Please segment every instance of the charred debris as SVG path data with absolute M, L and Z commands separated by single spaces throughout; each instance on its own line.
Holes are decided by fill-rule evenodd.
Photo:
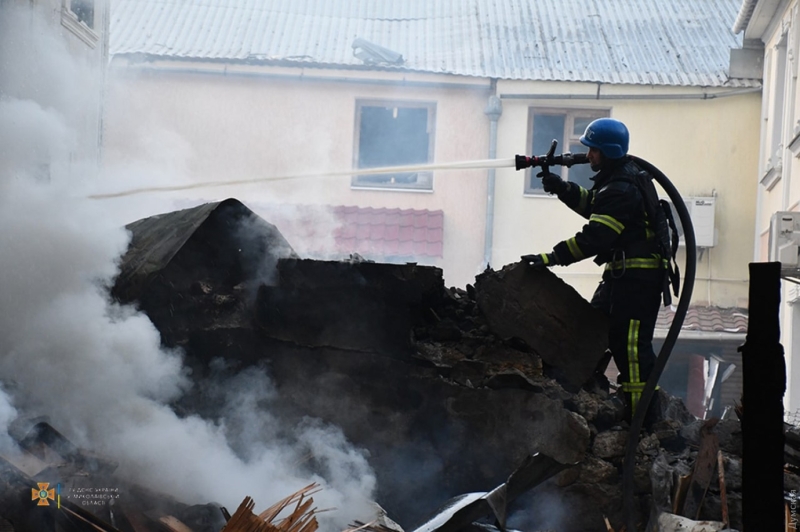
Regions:
M 197 386 L 173 407 L 183 414 L 217 415 L 203 392 L 216 379 L 255 366 L 266 369 L 278 393 L 273 407 L 282 418 L 298 422 L 308 416 L 339 426 L 352 444 L 367 451 L 378 482 L 377 502 L 406 530 L 455 532 L 464 529 L 502 529 L 619 532 L 623 519 L 620 471 L 628 432 L 619 402 L 592 375 L 604 351 L 606 319 L 551 271 L 530 271 L 518 264 L 483 272 L 465 289 L 445 287 L 441 269 L 413 264 L 378 264 L 355 257 L 341 262 L 300 259 L 278 230 L 234 198 L 140 220 L 127 226 L 133 237 L 111 295 L 144 311 L 160 332 L 164 346 L 181 349 Z M 0 476 L 0 530 L 245 531 L 314 532 L 313 485 L 257 515 L 249 498 L 233 513 L 212 503 L 187 506 L 115 478 L 130 495 L 125 503 L 85 506 L 63 499 L 60 508 L 31 512 L 32 498 L 48 496 L 53 479 L 74 486 L 113 476 L 115 465 L 73 445 L 45 420 L 32 420 L 12 434 L 20 444 L 20 456 L 2 458 Z M 642 434 L 637 455 L 636 489 L 641 530 L 684 530 L 671 522 L 714 521 L 707 530 L 741 527 L 741 428 L 738 420 L 696 420 L 681 403 L 662 391 L 663 420 Z M 353 528 L 388 531 L 386 523 L 354 523 Z M 786 489 L 800 489 L 800 478 L 787 470 Z M 800 438 L 794 438 L 787 458 L 796 464 Z

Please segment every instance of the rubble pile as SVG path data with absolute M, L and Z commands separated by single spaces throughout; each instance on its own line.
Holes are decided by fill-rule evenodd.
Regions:
M 440 269 L 412 264 L 377 264 L 355 257 L 347 262 L 301 261 L 275 227 L 261 220 L 235 199 L 145 219 L 129 226 L 133 238 L 112 293 L 120 302 L 135 304 L 151 318 L 167 347 L 182 349 L 196 383 L 195 391 L 173 406 L 180 412 L 216 416 L 214 401 L 204 393 L 219 376 L 220 359 L 227 373 L 254 366 L 265 368 L 277 392 L 271 411 L 292 424 L 311 417 L 336 425 L 354 445 L 367 451 L 378 482 L 377 500 L 406 531 L 427 522 L 438 505 L 455 496 L 501 485 L 516 468 L 537 453 L 561 465 L 509 508 L 507 526 L 523 530 L 618 531 L 623 521 L 620 474 L 628 433 L 620 401 L 593 374 L 605 348 L 606 319 L 551 271 L 532 271 L 517 263 L 479 275 L 474 286 L 446 289 Z M 709 427 L 693 417 L 679 400 L 660 392 L 664 419 L 644 432 L 639 443 L 635 478 L 640 522 L 647 523 L 652 509 L 679 514 L 692 509 L 691 518 L 721 520 L 724 513 L 733 529 L 741 524 L 741 435 L 738 421 L 726 420 Z M 714 435 L 724 469 L 724 489 L 717 474 L 705 473 L 705 490 L 697 490 L 701 473 L 689 478 L 699 462 L 709 466 L 709 433 Z
M 0 457 L 0 530 L 19 532 L 71 531 L 78 532 L 124 532 L 170 531 L 218 532 L 225 524 L 225 509 L 213 504 L 190 505 L 178 502 L 170 494 L 157 492 L 130 482 L 115 473 L 117 464 L 97 455 L 90 450 L 78 448 L 45 420 L 20 418 L 10 426 L 10 435 L 19 445 L 19 452 Z
M 518 276 L 545 276 L 552 285 L 562 281 L 549 279 L 550 272 L 527 272 L 522 265 L 513 264 L 498 272 L 488 271 L 477 277 L 476 287 L 445 289 L 447 303 L 440 312 L 442 320 L 455 325 L 461 332 L 461 337 L 435 341 L 423 334 L 416 346 L 427 359 L 450 371 L 454 383 L 463 386 L 477 385 L 490 387 L 517 386 L 559 400 L 568 411 L 583 417 L 589 429 L 591 439 L 580 464 L 564 471 L 554 478 L 547 489 L 556 490 L 561 503 L 570 508 L 580 508 L 578 514 L 559 520 L 564 530 L 609 530 L 603 521 L 622 524 L 621 468 L 629 433 L 627 423 L 622 420 L 621 403 L 610 393 L 584 373 L 584 386 L 575 390 L 570 374 L 559 367 L 544 363 L 531 346 L 515 335 L 502 340 L 490 325 L 494 320 L 483 312 L 482 300 L 502 300 L 481 293 L 481 287 L 498 285 L 502 279 L 514 279 L 511 284 L 518 293 L 525 291 L 526 285 Z M 657 521 L 659 512 L 680 515 L 690 515 L 692 519 L 718 522 L 724 520 L 732 529 L 741 528 L 742 452 L 741 423 L 735 419 L 705 421 L 695 418 L 680 400 L 661 390 L 659 394 L 663 419 L 643 432 L 637 451 L 635 482 L 641 512 L 640 522 Z M 711 434 L 715 437 L 723 470 L 721 475 L 715 470 L 703 492 L 693 500 L 687 493 L 703 443 Z M 518 316 L 519 330 L 505 321 L 501 324 L 506 334 L 517 332 L 521 335 L 533 329 L 530 321 Z M 792 471 L 786 471 L 786 490 L 794 488 L 800 480 Z M 514 358 L 516 352 L 517 361 L 523 352 L 535 362 L 507 363 Z M 793 440 L 797 448 L 795 456 L 800 456 L 800 429 Z M 584 315 L 582 323 L 590 323 L 591 316 Z M 572 310 L 573 316 L 580 308 L 579 302 Z M 792 449 L 787 443 L 787 462 Z M 530 496 L 532 505 L 537 495 L 535 491 Z M 715 466 L 718 458 L 716 450 L 713 455 Z M 460 347 L 466 340 L 469 348 Z M 514 319 L 513 311 L 505 311 Z

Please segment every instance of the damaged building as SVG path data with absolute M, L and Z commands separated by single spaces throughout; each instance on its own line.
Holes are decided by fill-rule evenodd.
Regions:
M 246 202 L 179 198 L 193 207 L 138 220 L 127 227 L 132 239 L 109 295 L 124 308 L 139 308 L 155 326 L 163 348 L 179 356 L 192 387 L 167 405 L 180 418 L 224 419 L 214 384 L 257 368 L 269 376 L 275 393 L 267 407 L 294 426 L 318 422 L 338 427 L 368 461 L 378 479 L 374 500 L 382 506 L 372 522 L 353 522 L 351 530 L 441 532 L 471 529 L 569 530 L 619 532 L 623 526 L 622 462 L 629 431 L 616 398 L 591 378 L 604 349 L 606 323 L 571 286 L 594 284 L 584 271 L 569 270 L 567 284 L 550 271 L 531 272 L 517 264 L 497 266 L 517 257 L 519 229 L 558 219 L 534 176 L 491 171 L 444 174 L 421 173 L 397 176 L 358 175 L 341 184 L 308 188 L 315 201 L 332 192 L 326 209 L 337 219 L 368 219 L 359 227 L 340 228 L 333 243 L 360 253 L 342 261 L 339 247 L 318 252 L 338 260 L 316 260 L 271 217 L 274 188 L 265 187 Z M 108 88 L 114 112 L 82 99 L 58 76 L 36 86 L 57 87 L 73 124 L 60 134 L 81 139 L 64 161 L 34 160 L 35 180 L 48 181 L 63 167 L 76 176 L 105 149 L 106 162 L 128 161 L 131 138 L 151 124 L 127 122 L 116 115 L 171 117 L 199 154 L 193 180 L 290 173 L 299 159 L 347 168 L 375 163 L 372 151 L 390 145 L 392 139 L 365 143 L 369 124 L 412 117 L 419 161 L 427 162 L 541 152 L 533 122 L 552 115 L 564 119 L 557 136 L 569 147 L 573 125 L 598 116 L 621 116 L 639 128 L 641 143 L 658 146 L 661 161 L 677 151 L 696 161 L 700 181 L 681 174 L 679 185 L 701 205 L 723 204 L 703 241 L 706 301 L 689 311 L 687 340 L 675 350 L 686 404 L 662 391 L 663 420 L 640 437 L 634 477 L 636 523 L 665 531 L 742 528 L 742 424 L 731 406 L 739 397 L 742 373 L 738 348 L 748 323 L 741 306 L 749 246 L 739 238 L 752 224 L 753 208 L 743 191 L 754 154 L 746 149 L 712 162 L 705 145 L 639 118 L 670 104 L 681 130 L 687 122 L 701 134 L 710 123 L 735 133 L 734 145 L 753 146 L 757 128 L 732 127 L 758 121 L 760 79 L 727 76 L 728 50 L 742 45 L 716 11 L 735 17 L 734 2 L 652 8 L 664 25 L 636 35 L 681 46 L 683 62 L 664 61 L 666 76 L 645 61 L 626 79 L 611 67 L 596 80 L 564 60 L 568 52 L 551 53 L 544 68 L 567 78 L 529 77 L 530 62 L 521 70 L 497 48 L 484 62 L 485 47 L 518 18 L 517 3 L 478 2 L 446 14 L 447 25 L 344 8 L 339 15 L 293 7 L 297 25 L 260 51 L 218 37 L 232 19 L 275 22 L 274 10 L 166 9 L 157 1 L 102 1 L 35 0 L 25 4 L 43 8 L 76 55 L 104 65 L 110 60 L 119 78 Z M 16 450 L 0 456 L 0 531 L 315 532 L 317 484 L 285 489 L 286 499 L 266 500 L 257 493 L 230 507 L 204 497 L 182 497 L 128 480 L 115 461 L 73 441 L 87 441 L 56 416 L 17 419 L 8 429 Z M 403 31 L 402 55 L 378 44 L 380 32 L 332 42 L 314 49 L 318 20 L 386 22 L 387 33 Z M 415 47 L 409 24 L 436 43 L 445 26 L 463 28 L 464 47 L 444 64 L 434 52 Z M 797 497 L 800 435 L 787 431 L 785 490 Z M 204 109 L 240 143 L 224 144 L 193 119 Z M 553 4 L 554 41 L 567 41 L 573 29 L 560 4 Z M 28 93 L 28 79 L 14 97 L 50 108 L 49 98 Z M 648 82 L 663 92 L 657 99 L 631 81 L 645 70 Z M 701 42 L 684 16 L 695 11 L 706 30 Z M 637 38 L 617 46 L 597 46 L 634 57 Z M 273 117 L 242 133 L 256 116 L 245 100 Z M 297 466 L 323 477 L 313 452 Z M 495 244 L 460 238 L 485 230 L 497 237 Z M 415 220 L 404 226 L 379 223 L 397 212 Z M 512 42 L 521 51 L 549 45 L 547 39 Z M 623 9 L 633 26 L 652 15 Z M 440 266 L 456 279 L 471 283 L 448 288 Z M 497 174 L 497 208 L 482 210 L 493 193 Z M 523 245 L 544 245 L 547 236 L 541 231 Z M 666 329 L 673 311 L 664 308 L 659 323 Z M 342 131 L 334 149 L 326 142 L 332 131 Z M 525 7 L 522 28 L 538 17 Z M 701 55 L 716 58 L 699 66 L 690 60 Z M 383 237 L 391 231 L 410 233 L 394 240 Z M 693 99 L 716 100 L 699 110 Z M 312 104 L 331 96 L 325 111 Z M 194 29 L 177 37 L 173 25 Z M 564 106 L 564 98 L 588 103 Z
M 378 482 L 377 501 L 404 530 L 460 530 L 474 521 L 528 530 L 618 531 L 623 523 L 620 473 L 628 432 L 619 401 L 592 381 L 592 373 L 604 350 L 606 319 L 551 271 L 531 271 L 518 264 L 484 272 L 463 289 L 446 287 L 438 267 L 373 263 L 354 256 L 348 261 L 317 261 L 300 258 L 277 229 L 234 198 L 136 221 L 128 226 L 132 239 L 111 294 L 146 313 L 160 332 L 164 346 L 181 349 L 197 386 L 172 406 L 179 412 L 214 416 L 214 403 L 204 397 L 204 388 L 223 359 L 225 371 L 233 374 L 253 365 L 266 368 L 279 393 L 274 408 L 297 424 L 310 417 L 340 426 L 350 442 L 366 450 Z M 741 522 L 741 429 L 737 419 L 702 421 L 694 417 L 679 400 L 663 394 L 664 419 L 640 438 L 635 477 L 638 520 L 644 526 L 654 509 L 688 519 L 709 520 L 736 528 Z M 52 463 L 67 464 L 74 469 L 58 469 L 65 486 L 88 468 L 92 475 L 113 475 L 113 466 L 76 449 L 48 423 L 41 421 L 17 433 L 27 459 L 7 459 L 3 486 L 6 496 L 27 482 L 32 487 L 53 477 Z M 219 530 L 232 513 L 201 500 L 196 506 L 153 504 L 154 495 L 132 485 L 145 503 L 131 509 L 88 508 L 84 521 L 106 523 L 98 530 Z M 32 513 L 19 496 L 0 508 L 0 515 L 10 523 Z M 712 474 L 694 475 L 698 462 L 713 457 Z M 498 511 L 497 490 L 513 492 Z M 794 473 L 786 472 L 787 486 L 800 484 Z M 705 482 L 703 491 L 689 489 L 692 482 Z M 254 503 L 245 501 L 240 511 L 250 511 Z M 32 468 L 29 455 L 43 463 Z M 568 324 L 581 322 L 580 334 Z

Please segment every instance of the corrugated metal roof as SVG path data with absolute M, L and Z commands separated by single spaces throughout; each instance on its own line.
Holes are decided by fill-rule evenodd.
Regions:
M 727 87 L 759 86 L 758 80 L 728 80 L 729 48 L 741 48 L 741 39 L 731 31 L 741 0 L 403 0 L 398 2 L 367 0 L 112 0 L 111 55 L 134 54 L 207 60 L 244 61 L 364 68 L 364 63 L 353 55 L 352 42 L 358 37 L 400 53 L 404 59 L 403 66 L 385 68 L 517 80 L 587 81 L 622 84 Z

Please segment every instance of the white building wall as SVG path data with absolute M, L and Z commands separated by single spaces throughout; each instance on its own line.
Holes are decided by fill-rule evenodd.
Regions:
M 758 172 L 759 191 L 755 249 L 757 261 L 771 260 L 768 253 L 769 227 L 771 216 L 778 211 L 800 211 L 800 94 L 797 81 L 800 34 L 799 4 L 797 0 L 777 4 L 770 13 L 756 10 L 745 34 L 746 38 L 761 39 L 765 46 L 764 57 L 763 104 L 761 120 L 761 132 L 762 146 Z M 784 403 L 787 412 L 800 409 L 800 303 L 800 287 L 790 281 L 783 281 L 781 314 L 782 342 L 785 351 L 787 370 L 787 392 Z M 751 34 L 756 27 L 765 29 L 761 35 Z
M 108 0 L 56 0 L 36 0 L 26 1 L 2 0 L 0 6 L 3 28 L 3 69 L 2 92 L 7 101 L 27 102 L 54 116 L 69 133 L 70 141 L 59 154 L 41 154 L 42 178 L 52 177 L 55 172 L 65 172 L 76 177 L 96 172 L 102 140 L 102 113 L 104 74 L 108 56 L 108 40 L 109 8 Z M 73 9 L 79 10 L 78 4 L 90 10 L 82 15 L 85 20 L 80 20 Z

